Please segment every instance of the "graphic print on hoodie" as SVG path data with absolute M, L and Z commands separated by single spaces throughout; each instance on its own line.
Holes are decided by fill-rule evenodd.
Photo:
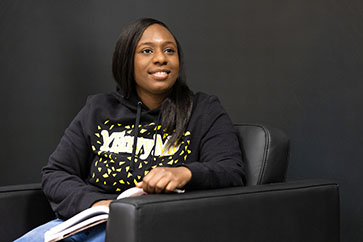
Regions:
M 139 124 L 130 124 L 114 123 L 109 120 L 107 120 L 102 123 L 97 125 L 97 130 L 94 134 L 96 138 L 94 144 L 92 144 L 92 150 L 96 155 L 90 170 L 91 177 L 89 182 L 94 185 L 102 188 L 110 192 L 120 192 L 132 186 L 141 181 L 144 176 L 153 168 L 160 166 L 181 166 L 191 152 L 188 148 L 190 143 L 190 132 L 186 131 L 180 143 L 176 146 L 167 147 L 167 141 L 172 135 L 155 122 Z M 135 133 L 138 135 L 135 140 Z

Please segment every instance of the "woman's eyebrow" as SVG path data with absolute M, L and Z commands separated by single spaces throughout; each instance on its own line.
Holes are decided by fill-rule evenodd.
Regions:
M 139 44 L 140 46 L 145 45 L 153 45 L 153 43 L 151 42 L 144 42 Z
M 139 44 L 139 46 L 148 45 L 155 45 L 155 43 L 153 42 L 143 42 Z M 176 43 L 172 41 L 168 41 L 161 43 L 164 45 L 171 44 L 176 45 Z

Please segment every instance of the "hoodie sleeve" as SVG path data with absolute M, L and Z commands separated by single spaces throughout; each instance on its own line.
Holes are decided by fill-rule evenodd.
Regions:
M 89 175 L 90 157 L 92 153 L 91 147 L 84 131 L 85 127 L 84 124 L 87 119 L 90 106 L 89 99 L 86 105 L 77 115 L 65 131 L 64 135 L 61 139 L 59 144 L 54 152 L 50 157 L 47 165 L 42 170 L 42 188 L 52 207 L 59 218 L 66 219 L 89 207 L 96 201 L 106 199 L 114 199 L 115 195 L 107 194 L 102 193 L 99 189 L 86 183 Z
M 209 96 L 208 101 L 204 104 L 200 105 L 194 113 L 202 113 L 195 125 L 198 125 L 197 129 L 202 131 L 200 134 L 199 155 L 199 160 L 184 165 L 192 171 L 192 177 L 189 183 L 187 184 L 186 189 L 198 189 L 217 188 L 233 186 L 239 186 L 243 185 L 244 177 L 244 166 L 236 130 L 233 126 L 230 118 L 222 106 L 217 97 L 213 96 Z

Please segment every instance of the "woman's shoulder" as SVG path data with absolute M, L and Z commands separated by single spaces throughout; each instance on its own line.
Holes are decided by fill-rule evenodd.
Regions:
M 116 96 L 111 92 L 109 93 L 101 93 L 93 94 L 88 96 L 85 103 L 82 108 L 81 113 L 87 117 L 92 116 L 92 117 L 96 115 L 97 116 L 115 112 L 115 110 L 118 110 L 120 106 L 120 102 L 118 100 L 117 96 Z
M 202 92 L 197 92 L 194 94 L 193 105 L 196 106 L 202 106 L 204 107 L 212 105 L 212 106 L 216 105 L 220 105 L 220 103 L 219 99 L 216 95 L 212 95 Z
M 108 102 L 114 102 L 118 100 L 120 98 L 116 92 L 109 92 L 107 93 L 98 93 L 90 95 L 87 98 L 87 103 L 91 103 Z
M 230 125 L 230 123 L 227 112 L 226 112 L 221 103 L 216 95 L 212 95 L 201 92 L 199 92 L 194 95 L 193 109 L 191 117 L 189 126 L 191 130 L 197 128 L 199 131 L 196 132 L 207 132 L 212 125 L 218 125 L 222 126 L 226 125 Z M 217 119 L 219 121 L 216 123 Z
M 116 92 L 111 92 L 107 93 L 100 93 L 89 95 L 87 98 L 86 105 L 84 106 L 91 108 L 104 107 L 102 108 L 111 107 L 117 105 L 120 103 L 120 98 Z
M 212 120 L 222 114 L 226 112 L 222 104 L 217 96 L 204 93 L 205 92 L 198 92 L 194 94 L 192 116 L 199 119 L 199 118 Z
M 200 101 L 212 101 L 217 99 L 219 98 L 215 95 L 213 95 L 203 92 L 199 91 L 194 93 L 194 99 Z

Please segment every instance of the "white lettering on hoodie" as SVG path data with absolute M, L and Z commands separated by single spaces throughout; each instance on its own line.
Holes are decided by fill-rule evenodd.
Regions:
M 109 134 L 108 130 L 102 130 L 101 133 L 103 139 L 103 143 L 101 147 L 100 146 L 100 151 L 118 153 L 125 153 L 132 154 L 132 150 L 134 141 L 134 136 L 126 135 L 126 131 L 118 132 L 114 132 Z M 179 149 L 181 145 L 175 146 L 171 146 L 168 150 L 166 145 L 170 136 L 168 136 L 164 142 L 161 135 L 157 133 L 156 140 L 156 144 L 154 154 L 154 156 L 167 156 L 175 154 Z M 140 155 L 140 159 L 144 160 L 148 158 L 153 148 L 155 135 L 151 138 L 138 137 L 137 140 L 136 154 L 138 154 L 143 147 L 144 152 Z

